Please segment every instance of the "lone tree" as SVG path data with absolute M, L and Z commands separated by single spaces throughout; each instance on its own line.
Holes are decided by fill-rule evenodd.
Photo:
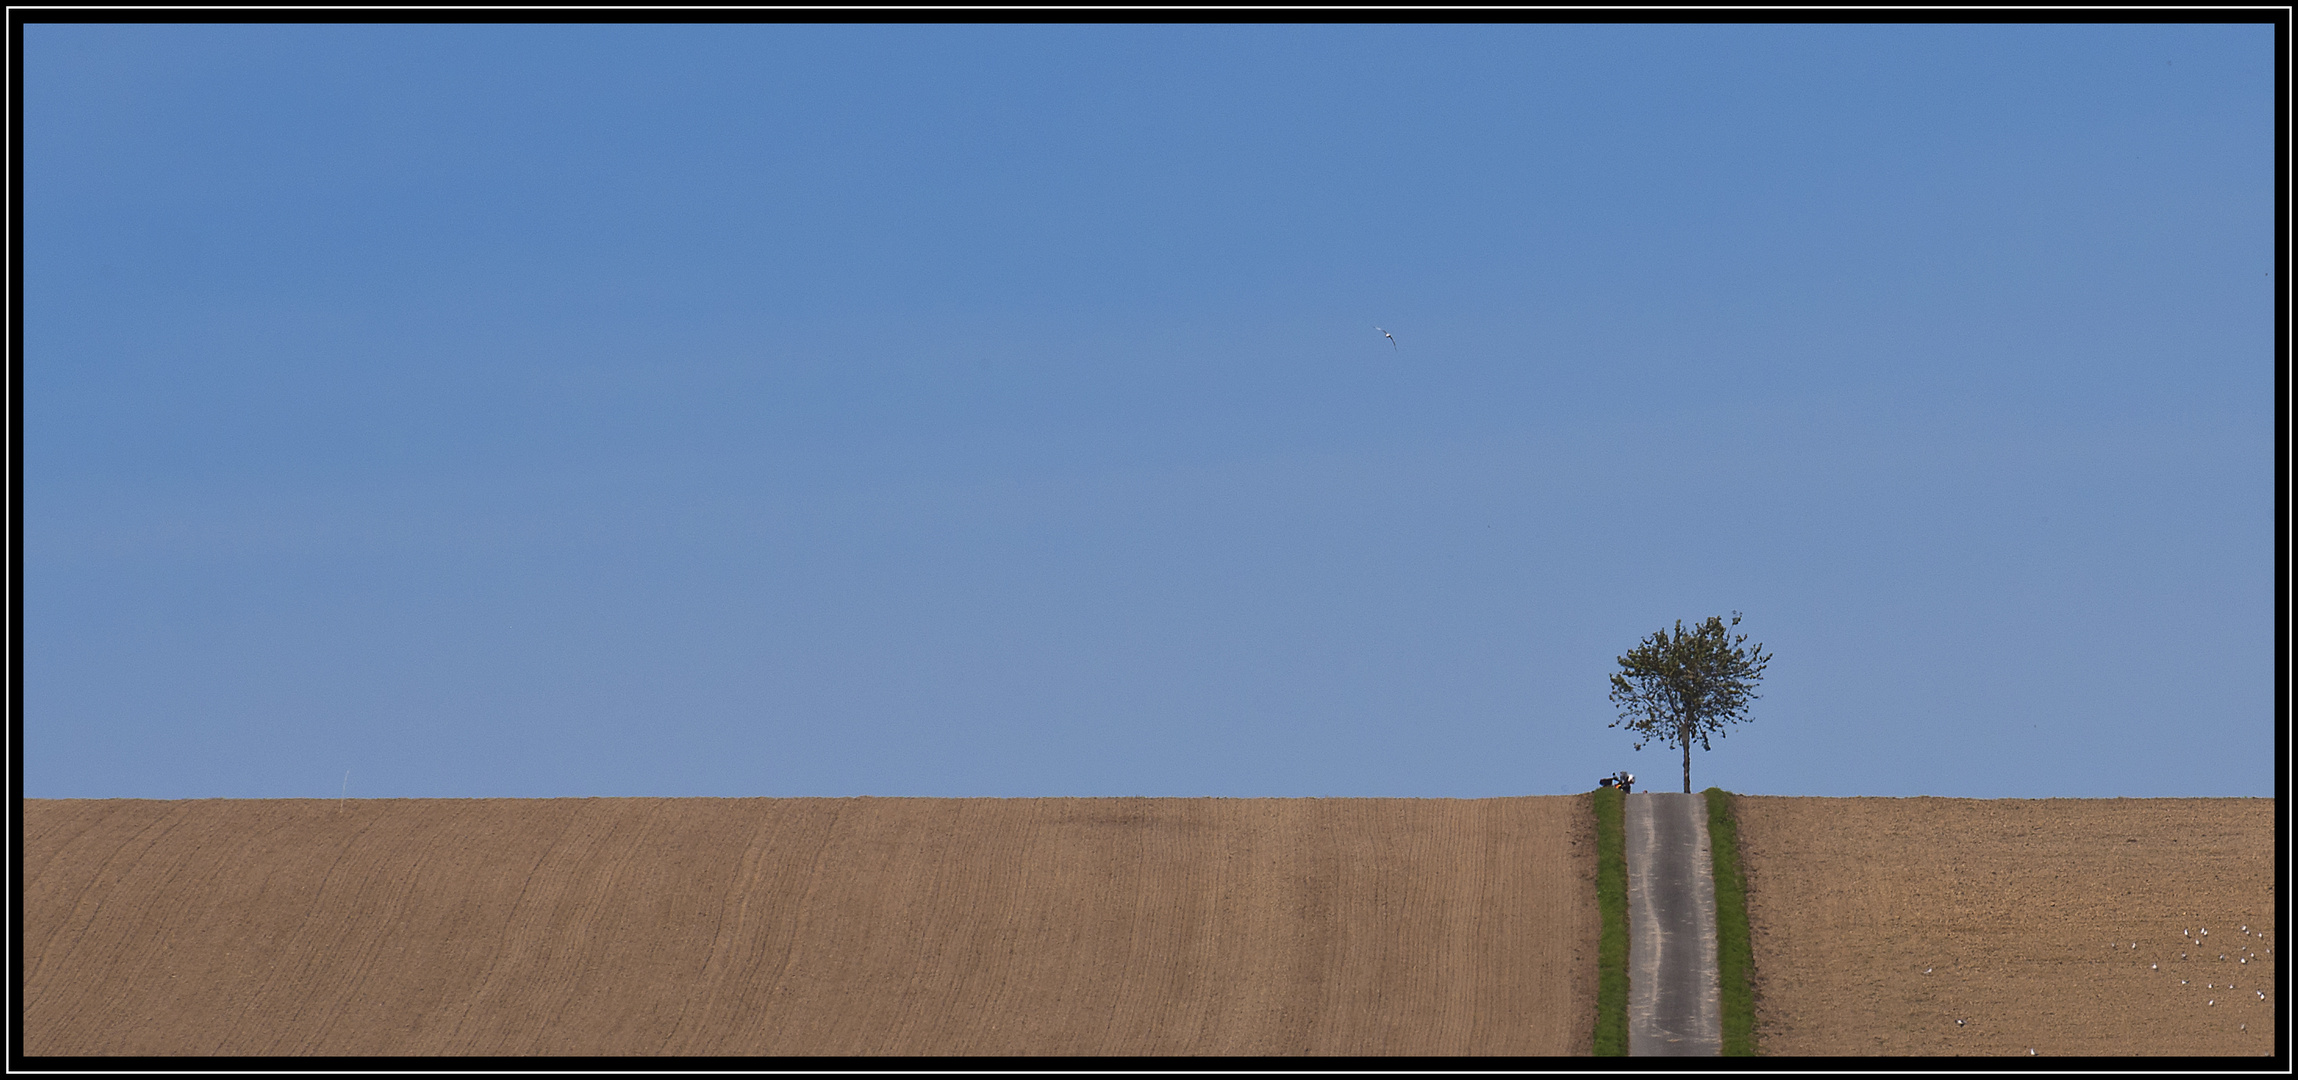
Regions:
M 1712 616 L 1688 633 L 1679 619 L 1672 634 L 1664 627 L 1617 660 L 1622 670 L 1612 675 L 1610 698 L 1621 714 L 1609 727 L 1625 726 L 1639 737 L 1634 748 L 1640 751 L 1647 740 L 1682 749 L 1684 792 L 1690 793 L 1690 747 L 1695 738 L 1706 751 L 1710 731 L 1722 737 L 1724 724 L 1740 721 L 1756 695 L 1753 691 L 1770 660 L 1759 643 L 1749 650 L 1744 633 L 1733 637 L 1720 617 Z M 1729 625 L 1736 628 L 1742 617 L 1734 611 Z

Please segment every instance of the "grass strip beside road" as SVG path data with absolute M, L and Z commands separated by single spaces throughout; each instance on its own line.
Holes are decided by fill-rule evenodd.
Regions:
M 1745 881 L 1740 859 L 1732 795 L 1718 787 L 1705 789 L 1715 899 L 1723 1056 L 1755 1056 L 1759 1052 L 1756 1046 L 1752 986 L 1752 945 L 1747 913 Z
M 1592 792 L 1592 809 L 1595 817 L 1598 866 L 1596 885 L 1600 919 L 1596 1021 L 1593 1039 L 1594 1056 L 1627 1056 L 1629 1049 L 1627 1017 L 1628 981 L 1628 951 L 1627 872 L 1624 847 L 1624 795 L 1615 787 L 1604 787 Z

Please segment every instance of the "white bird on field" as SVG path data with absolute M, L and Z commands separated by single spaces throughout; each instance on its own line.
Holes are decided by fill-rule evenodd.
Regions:
M 1382 333 L 1384 337 L 1391 341 L 1392 349 L 1397 347 L 1396 339 L 1390 334 L 1383 329 L 1376 326 L 1376 331 Z

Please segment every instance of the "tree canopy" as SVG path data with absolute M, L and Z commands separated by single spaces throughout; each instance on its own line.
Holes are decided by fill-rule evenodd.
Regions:
M 1663 627 L 1617 660 L 1621 670 L 1612 675 L 1610 698 L 1621 714 L 1609 727 L 1625 727 L 1637 735 L 1636 750 L 1651 742 L 1682 749 L 1684 792 L 1690 792 L 1690 747 L 1695 740 L 1706 751 L 1710 732 L 1721 738 L 1725 725 L 1743 720 L 1770 659 L 1759 643 L 1749 649 L 1746 634 L 1732 635 L 1742 616 L 1733 611 L 1729 627 L 1715 615 L 1688 631 L 1679 619 L 1672 632 Z

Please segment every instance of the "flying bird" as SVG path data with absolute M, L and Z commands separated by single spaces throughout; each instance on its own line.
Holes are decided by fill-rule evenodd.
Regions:
M 1397 348 L 1397 344 L 1392 334 L 1390 334 L 1383 329 L 1376 326 L 1376 331 L 1382 333 L 1384 337 L 1391 341 L 1392 349 Z

